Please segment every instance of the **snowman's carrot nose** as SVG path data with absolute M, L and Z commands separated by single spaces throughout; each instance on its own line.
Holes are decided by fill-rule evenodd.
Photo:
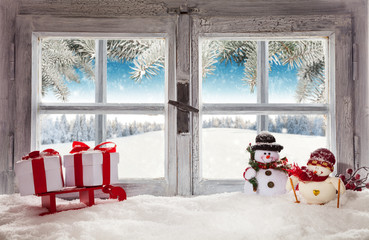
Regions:
M 266 158 L 269 159 L 270 157 L 270 155 L 267 155 Z
M 318 173 L 316 172 L 318 171 L 314 171 L 314 174 Z

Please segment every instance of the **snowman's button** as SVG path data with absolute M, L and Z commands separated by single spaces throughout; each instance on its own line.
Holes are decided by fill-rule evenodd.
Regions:
M 273 188 L 274 186 L 274 182 L 271 181 L 267 183 L 267 185 L 269 188 Z
M 264 173 L 268 176 L 272 175 L 272 172 L 269 170 L 268 170 Z

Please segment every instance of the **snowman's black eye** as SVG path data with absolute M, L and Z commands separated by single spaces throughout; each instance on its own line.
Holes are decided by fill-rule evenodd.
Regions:
M 270 151 L 268 154 L 269 155 L 271 155 Z
M 266 155 L 266 152 L 264 152 L 264 155 Z

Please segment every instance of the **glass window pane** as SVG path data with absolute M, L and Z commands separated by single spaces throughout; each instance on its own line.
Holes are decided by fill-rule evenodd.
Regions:
M 72 102 L 76 103 L 87 102 L 95 102 L 94 63 L 95 65 L 95 40 L 87 39 L 43 39 L 41 42 L 42 47 L 41 52 L 41 70 L 42 74 L 41 87 L 42 95 L 40 99 L 43 102 L 49 103 L 62 102 Z
M 310 153 L 319 148 L 327 148 L 328 144 L 326 131 L 327 125 L 327 115 L 269 115 L 268 129 L 275 137 L 278 143 L 284 147 L 280 155 L 282 157 L 286 156 L 290 163 L 296 163 L 300 166 L 305 166 L 310 155 Z
M 72 149 L 72 141 L 82 141 L 89 145 L 90 147 L 94 147 L 95 143 L 95 115 L 91 115 L 83 114 L 79 115 L 73 114 L 52 114 L 48 115 L 42 114 L 40 117 L 40 151 L 48 148 L 52 148 L 59 152 L 62 155 L 68 154 Z
M 202 122 L 201 143 L 202 155 L 202 177 L 206 179 L 242 179 L 243 172 L 249 161 L 249 157 L 246 151 L 246 148 L 250 142 L 254 142 L 256 135 L 256 115 L 202 115 Z
M 327 92 L 327 88 L 326 59 L 326 40 L 301 40 L 299 41 L 270 41 L 268 45 L 270 70 L 269 73 L 269 103 L 328 103 Z
M 117 144 L 117 151 L 120 155 L 119 172 L 119 178 L 160 178 L 164 177 L 165 152 L 164 123 L 165 117 L 161 115 L 154 116 L 150 115 L 107 115 L 106 137 L 107 141 L 111 141 Z
M 202 103 L 256 103 L 257 99 L 255 85 L 256 87 L 256 41 L 250 41 L 211 40 L 201 40 L 201 57 L 200 66 L 202 82 Z
M 165 99 L 165 39 L 132 39 L 130 40 L 111 40 L 107 41 L 107 52 L 108 56 L 107 65 L 107 101 L 113 103 L 164 103 Z

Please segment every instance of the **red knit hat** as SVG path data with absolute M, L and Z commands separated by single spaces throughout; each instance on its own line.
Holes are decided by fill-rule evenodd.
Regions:
M 328 168 L 333 172 L 334 167 L 336 160 L 334 154 L 329 150 L 325 148 L 320 148 L 311 153 L 310 158 L 307 164 L 308 165 L 316 165 Z

